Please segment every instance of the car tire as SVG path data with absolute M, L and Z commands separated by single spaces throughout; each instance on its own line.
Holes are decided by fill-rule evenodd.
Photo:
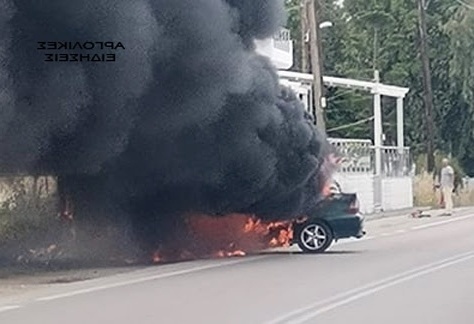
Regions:
M 334 238 L 333 234 L 331 229 L 325 222 L 317 220 L 310 220 L 301 225 L 301 229 L 297 232 L 298 241 L 298 245 L 301 250 L 306 253 L 322 253 L 328 249 L 332 243 Z

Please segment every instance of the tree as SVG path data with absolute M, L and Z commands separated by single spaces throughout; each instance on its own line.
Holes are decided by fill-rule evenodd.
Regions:
M 372 79 L 374 66 L 379 70 L 383 82 L 408 87 L 410 91 L 405 102 L 405 144 L 410 146 L 413 154 L 417 155 L 426 154 L 426 138 L 425 115 L 423 101 L 423 73 L 419 50 L 420 42 L 418 27 L 418 14 L 416 1 L 410 0 L 344 0 L 344 7 L 337 6 L 337 1 L 325 0 L 323 4 L 322 19 L 333 21 L 333 27 L 322 31 L 325 75 L 329 75 L 369 80 Z M 456 0 L 431 0 L 426 11 L 427 39 L 427 55 L 430 61 L 430 69 L 432 80 L 434 129 L 433 128 L 434 149 L 452 155 L 460 161 L 467 174 L 474 175 L 474 135 L 473 131 L 474 111 L 474 52 L 470 49 L 474 48 L 474 0 L 464 0 L 460 2 Z M 369 138 L 373 128 L 370 119 L 372 112 L 371 96 L 367 93 L 344 89 L 328 88 L 326 95 L 329 104 L 326 110 L 328 136 L 338 137 Z M 394 144 L 396 137 L 396 117 L 394 100 L 383 100 L 384 131 L 386 138 L 386 144 Z M 293 33 L 298 33 L 299 24 L 288 25 Z M 363 119 L 368 121 L 341 129 L 340 126 L 352 124 Z
M 435 167 L 434 162 L 434 128 L 433 105 L 433 99 L 432 84 L 430 62 L 428 51 L 427 39 L 428 37 L 426 19 L 425 15 L 426 5 L 425 0 L 417 0 L 418 4 L 419 17 L 420 57 L 422 64 L 423 93 L 425 110 L 426 140 L 427 166 L 428 172 L 433 172 Z

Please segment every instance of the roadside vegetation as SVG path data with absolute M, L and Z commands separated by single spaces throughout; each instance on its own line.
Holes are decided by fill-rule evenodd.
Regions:
M 414 179 L 413 186 L 414 202 L 415 206 L 431 207 L 436 208 L 440 207 L 441 195 L 440 190 L 435 186 L 438 182 L 438 177 L 441 167 L 441 161 L 446 155 L 438 151 L 435 155 L 435 163 L 436 167 L 434 173 L 428 173 L 426 170 L 426 155 L 419 155 L 416 165 L 417 165 L 417 171 Z M 455 171 L 455 193 L 453 197 L 455 206 L 461 207 L 474 205 L 474 182 L 470 182 L 457 159 L 453 158 L 450 163 Z
M 0 259 L 10 259 L 14 256 L 21 257 L 26 251 L 32 253 L 36 251 L 30 251 L 32 246 L 39 246 L 44 242 L 54 233 L 58 233 L 58 226 L 56 196 L 53 188 L 51 188 L 51 179 L 26 177 L 19 177 L 15 178 L 1 178 L 0 230 Z

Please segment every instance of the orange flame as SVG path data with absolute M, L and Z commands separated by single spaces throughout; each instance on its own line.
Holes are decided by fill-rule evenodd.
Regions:
M 171 260 L 182 260 L 191 259 L 199 257 L 231 257 L 244 256 L 251 252 L 257 251 L 269 248 L 289 246 L 293 237 L 292 225 L 293 221 L 266 222 L 252 215 L 236 214 L 232 214 L 222 217 L 213 217 L 206 215 L 193 214 L 187 217 L 187 222 L 189 233 L 189 244 L 181 248 L 179 252 L 172 253 L 173 257 L 165 258 L 161 250 L 155 252 L 152 258 L 153 262 L 158 263 Z
M 159 263 L 163 261 L 163 257 L 162 257 L 160 252 L 159 251 L 155 251 L 153 254 L 152 258 L 152 262 L 155 263 Z
M 215 217 L 199 214 L 185 215 L 188 233 L 185 237 L 189 240 L 180 248 L 180 252 L 171 253 L 172 257 L 164 258 L 162 254 L 158 252 L 153 253 L 153 261 L 157 263 L 166 260 L 183 260 L 201 257 L 224 257 L 245 256 L 248 252 L 263 250 L 267 248 L 284 247 L 290 246 L 293 238 L 293 222 L 300 223 L 306 221 L 306 217 L 285 221 L 268 222 L 258 218 L 254 215 L 238 214 L 230 214 L 223 217 Z M 332 184 L 332 173 L 340 162 L 340 158 L 331 153 L 325 160 L 321 169 L 319 182 L 324 184 L 321 189 L 323 197 L 330 197 Z
M 332 179 L 329 179 L 325 184 L 322 189 L 322 191 L 321 193 L 323 197 L 329 197 L 331 195 L 331 191 Z

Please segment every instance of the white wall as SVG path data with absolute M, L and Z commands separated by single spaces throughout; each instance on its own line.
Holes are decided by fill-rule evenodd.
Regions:
M 356 193 L 358 197 L 360 204 L 360 209 L 362 213 L 374 213 L 374 196 L 373 179 L 373 175 L 365 173 L 335 173 L 334 178 L 340 185 L 343 192 L 350 193 Z
M 278 70 L 286 70 L 292 67 L 294 63 L 293 56 L 293 42 L 291 39 L 290 30 L 283 28 L 281 28 L 280 32 L 272 37 L 266 39 L 260 40 L 255 40 L 254 42 L 256 46 L 256 52 L 264 56 L 268 57 Z
M 384 178 L 382 181 L 382 206 L 383 210 L 387 211 L 401 209 L 409 208 L 413 207 L 413 181 L 411 177 L 394 177 L 392 178 Z
M 359 199 L 361 212 L 364 213 L 369 214 L 374 212 L 374 175 L 367 173 L 340 173 L 335 173 L 334 178 L 341 186 L 342 192 L 352 193 L 356 193 Z M 403 177 L 397 178 L 383 178 L 382 183 L 382 207 L 384 211 L 389 211 L 414 207 L 413 206 L 413 181 L 411 177 Z
M 293 66 L 293 54 L 289 52 L 293 50 L 292 44 L 287 45 L 290 49 L 286 51 L 275 48 L 274 43 L 272 39 L 268 39 L 264 40 L 255 40 L 256 48 L 256 52 L 261 55 L 268 57 L 277 69 L 287 70 Z

